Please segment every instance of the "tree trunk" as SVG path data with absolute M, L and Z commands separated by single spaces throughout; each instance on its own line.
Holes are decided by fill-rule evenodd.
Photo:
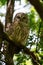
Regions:
M 14 10 L 14 2 L 16 1 L 12 0 L 7 0 L 7 9 L 5 22 L 5 31 L 7 27 L 7 25 L 12 23 L 13 14 Z
M 6 65 L 14 65 L 13 61 L 13 57 L 12 59 L 10 55 L 9 57 L 5 57 L 7 58 L 6 61 Z

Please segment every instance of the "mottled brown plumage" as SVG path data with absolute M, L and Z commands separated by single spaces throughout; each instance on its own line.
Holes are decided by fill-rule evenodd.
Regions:
M 10 25 L 7 31 L 8 36 L 9 34 L 10 39 L 15 40 L 13 41 L 19 42 L 24 45 L 25 45 L 26 41 L 28 37 L 29 29 L 29 25 L 28 18 L 27 14 L 23 13 L 17 13 L 14 19 L 14 21 L 11 26 Z

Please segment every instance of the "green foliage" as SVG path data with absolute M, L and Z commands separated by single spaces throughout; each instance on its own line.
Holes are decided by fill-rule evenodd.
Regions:
M 7 0 L 0 0 L 0 6 L 2 5 L 6 5 L 5 4 Z
M 20 53 L 15 55 L 14 57 L 14 59 L 16 55 L 17 64 L 15 65 L 23 65 L 21 64 L 26 65 L 26 59 L 28 61 L 30 58 L 31 57 L 27 55 L 21 52 Z
M 35 16 L 35 12 L 32 10 L 29 15 L 30 23 L 30 28 L 33 30 L 37 29 L 36 28 Z

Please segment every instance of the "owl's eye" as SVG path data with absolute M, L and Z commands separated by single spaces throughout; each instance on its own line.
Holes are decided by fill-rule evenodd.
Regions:
M 23 19 L 26 19 L 26 17 L 23 17 Z
M 20 19 L 20 16 L 17 16 L 18 19 Z

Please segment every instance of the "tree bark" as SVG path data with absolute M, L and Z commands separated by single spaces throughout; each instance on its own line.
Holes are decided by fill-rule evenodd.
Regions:
M 13 17 L 14 8 L 14 4 L 15 0 L 7 0 L 7 9 L 6 13 L 5 26 L 5 33 L 8 26 L 9 28 L 9 23 L 11 25 Z M 11 54 L 12 52 L 12 50 L 10 54 L 9 52 L 9 49 L 7 48 L 5 52 L 5 57 L 6 65 L 14 65 L 13 60 L 13 56 Z M 10 43 L 8 41 L 8 47 Z M 8 39 L 8 38 L 7 37 L 7 39 Z
M 13 16 L 14 8 L 14 2 L 16 1 L 12 0 L 7 0 L 7 9 L 6 14 L 5 25 L 5 29 L 6 29 L 8 24 L 10 23 L 11 25 Z
M 5 61 L 6 61 L 6 65 L 14 65 L 13 58 L 8 52 L 7 52 L 5 56 L 6 56 Z M 12 52 L 11 51 L 11 53 L 12 53 Z

